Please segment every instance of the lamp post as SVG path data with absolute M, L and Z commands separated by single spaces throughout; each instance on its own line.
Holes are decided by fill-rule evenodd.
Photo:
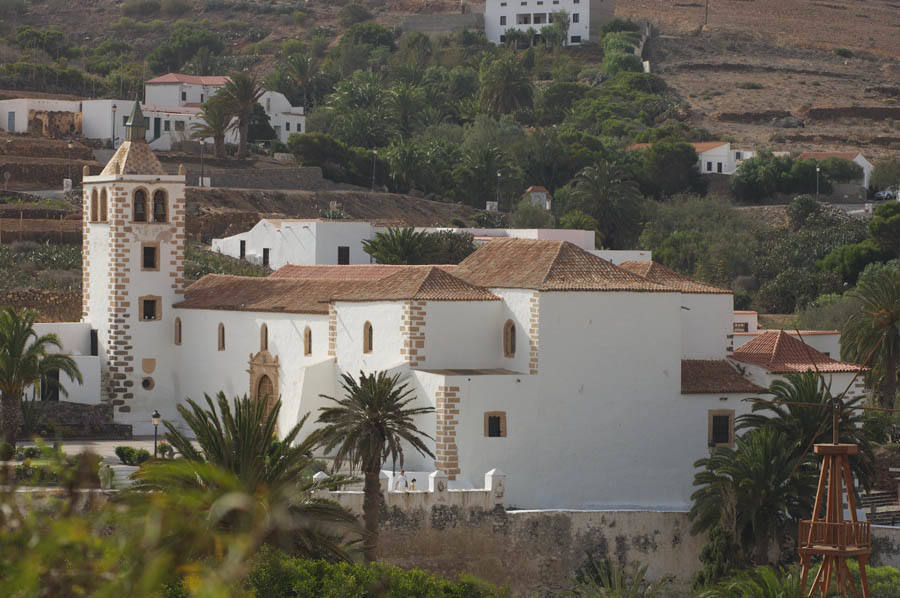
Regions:
M 372 152 L 373 156 L 372 167 L 372 178 L 371 191 L 374 192 L 375 190 L 375 177 L 376 167 L 377 149 L 373 148 Z
M 70 181 L 72 179 L 71 170 L 71 152 L 73 145 L 71 139 L 67 144 L 67 177 Z
M 816 200 L 818 203 L 819 199 L 819 179 L 820 167 L 817 163 L 816 168 Z
M 155 409 L 151 417 L 154 428 L 154 458 L 158 457 L 157 456 L 157 446 L 158 426 L 161 420 L 161 417 L 159 411 Z
M 199 142 L 200 146 L 200 159 L 201 165 L 200 182 L 200 186 L 203 187 L 204 185 L 204 154 L 205 140 L 201 138 Z
M 497 171 L 497 182 L 496 193 L 497 209 L 499 212 L 500 208 L 500 190 L 501 176 L 501 172 Z
M 117 108 L 117 104 L 112 104 L 112 122 L 111 133 L 112 149 L 115 149 L 115 143 L 116 139 L 115 130 L 115 121 L 116 123 L 115 117 Z

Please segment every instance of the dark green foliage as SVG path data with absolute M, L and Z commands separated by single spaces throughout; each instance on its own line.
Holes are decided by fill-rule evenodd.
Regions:
M 642 192 L 659 199 L 682 192 L 690 192 L 701 193 L 705 192 L 705 182 L 696 166 L 698 159 L 697 153 L 689 143 L 663 140 L 639 151 L 639 162 L 635 171 Z
M 189 11 L 191 7 L 189 0 L 161 0 L 161 10 L 166 16 L 175 17 L 180 16 Z
M 598 235 L 597 242 L 600 246 L 613 249 L 624 249 L 633 247 L 640 232 L 641 210 L 643 202 L 637 184 L 627 169 L 618 162 L 612 161 L 603 161 L 581 170 L 566 189 L 567 193 L 561 194 L 567 210 L 576 209 L 586 213 L 595 221 Z
M 572 82 L 555 82 L 541 89 L 538 95 L 535 107 L 539 123 L 543 125 L 553 124 L 562 122 L 574 102 L 582 98 L 587 92 L 589 88 L 583 84 Z
M 386 28 L 373 22 L 364 22 L 354 24 L 347 29 L 341 41 L 341 45 L 365 45 L 373 47 L 385 46 L 392 49 L 396 46 L 394 42 L 395 37 L 393 32 Z
M 601 28 L 601 31 L 604 35 L 610 33 L 624 31 L 640 32 L 640 26 L 632 21 L 616 17 L 604 23 Z
M 529 198 L 521 199 L 515 211 L 511 214 L 510 219 L 511 225 L 515 228 L 548 228 L 552 227 L 553 221 L 553 215 L 543 207 L 533 203 Z
M 269 118 L 261 104 L 256 103 L 253 108 L 249 123 L 248 131 L 249 141 L 266 141 L 275 139 L 276 135 L 275 130 L 270 126 Z
M 53 58 L 68 57 L 75 57 L 78 53 L 78 48 L 68 42 L 63 31 L 55 27 L 41 30 L 28 25 L 17 27 L 15 38 L 16 45 L 22 49 L 41 49 Z
M 849 295 L 827 294 L 819 297 L 813 302 L 808 305 L 798 313 L 796 324 L 800 329 L 811 330 L 838 330 L 845 325 L 849 315 L 858 308 L 855 301 Z
M 133 466 L 138 466 L 151 458 L 150 453 L 144 449 L 135 449 L 134 447 L 124 446 L 119 446 L 115 448 L 115 453 L 123 464 Z
M 873 170 L 871 181 L 871 185 L 876 189 L 884 189 L 889 187 L 900 188 L 900 158 L 895 157 L 882 160 L 876 163 Z
M 900 202 L 892 202 L 879 205 L 875 210 L 873 218 L 868 226 L 869 233 L 874 241 L 882 248 L 886 251 L 892 253 L 894 257 L 900 257 Z
M 863 170 L 858 164 L 846 159 L 835 157 L 829 157 L 819 163 L 821 170 L 830 181 L 842 183 L 859 180 L 863 179 Z
M 761 151 L 757 156 L 743 161 L 737 171 L 731 178 L 731 190 L 740 201 L 755 202 L 771 197 L 775 193 L 816 193 L 816 162 L 812 160 L 801 160 L 786 156 L 774 156 L 771 152 Z M 818 178 L 818 186 L 819 192 L 826 195 L 831 193 L 833 188 L 826 173 L 820 172 Z
M 135 16 L 144 17 L 156 14 L 160 11 L 161 6 L 159 0 L 129 0 L 122 5 L 123 14 L 127 16 Z
M 89 96 L 104 89 L 103 82 L 95 77 L 84 74 L 78 68 L 18 61 L 0 64 L 0 87 L 16 89 L 37 89 L 50 92 L 79 93 Z
M 350 147 L 328 135 L 320 133 L 292 134 L 288 141 L 288 150 L 296 156 L 301 164 L 321 167 L 326 178 L 339 182 L 346 182 L 368 187 L 372 180 L 373 156 L 371 150 L 355 147 Z M 388 182 L 389 166 L 381 157 L 377 157 L 375 165 L 376 184 L 380 186 Z
M 497 598 L 510 596 L 508 589 L 495 587 L 468 575 L 461 575 L 454 580 L 446 580 L 429 573 L 416 569 L 407 570 L 380 563 L 368 565 L 344 563 L 331 563 L 290 558 L 274 551 L 263 550 L 248 580 L 248 586 L 258 596 L 269 598 L 315 598 L 327 596 L 369 596 L 377 588 L 378 595 L 384 598 L 431 598 L 439 596 L 443 598 Z
M 570 592 L 566 592 L 561 595 L 572 598 L 663 598 L 667 596 L 671 580 L 665 577 L 652 581 L 647 578 L 648 565 L 640 565 L 636 562 L 627 568 L 608 558 L 598 562 L 590 554 L 588 560 L 577 569 L 574 578 L 574 586 Z
M 480 71 L 481 99 L 482 107 L 490 114 L 507 114 L 532 106 L 534 93 L 533 86 L 527 71 L 520 63 L 515 54 L 509 54 L 493 61 L 483 60 Z
M 343 28 L 348 28 L 357 23 L 373 20 L 373 14 L 363 5 L 355 2 L 352 2 L 343 6 L 339 12 L 339 19 Z
M 220 54 L 225 49 L 221 38 L 216 32 L 189 24 L 178 22 L 171 32 L 167 41 L 157 46 L 147 57 L 148 65 L 152 71 L 158 73 L 170 71 L 177 71 L 196 54 L 200 48 L 205 47 L 214 55 Z
M 477 226 L 487 228 L 504 228 L 508 226 L 508 221 L 505 215 L 500 212 L 489 212 L 485 211 L 476 213 L 472 218 Z
M 837 55 L 844 58 L 852 58 L 854 54 L 852 51 L 846 48 L 836 48 L 833 52 Z
M 565 213 L 559 221 L 559 228 L 581 230 L 596 231 L 598 224 L 597 220 L 588 214 L 577 208 Z
M 27 10 L 27 5 L 26 0 L 2 0 L 0 3 L 0 17 L 7 19 L 8 18 L 21 16 L 25 14 Z
M 717 582 L 731 575 L 733 571 L 741 565 L 741 547 L 736 542 L 733 533 L 720 525 L 716 525 L 710 530 L 708 542 L 701 551 L 699 559 L 703 566 L 693 579 L 693 588 L 700 588 Z
M 842 246 L 835 249 L 819 262 L 818 266 L 824 270 L 837 273 L 846 284 L 855 284 L 860 273 L 871 263 L 887 261 L 895 255 L 891 252 L 886 250 L 875 240 L 870 238 L 858 243 Z
M 474 251 L 473 236 L 467 233 L 458 233 L 450 231 L 430 232 L 425 231 L 417 232 L 410 228 L 390 228 L 385 232 L 377 232 L 374 239 L 363 242 L 364 250 L 368 253 L 380 264 L 457 264 Z

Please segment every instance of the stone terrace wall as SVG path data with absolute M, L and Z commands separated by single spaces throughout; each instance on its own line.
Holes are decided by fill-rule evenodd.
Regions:
M 878 526 L 873 525 L 871 532 L 872 536 L 873 554 L 870 562 L 874 566 L 891 566 L 896 568 L 900 568 L 900 527 Z

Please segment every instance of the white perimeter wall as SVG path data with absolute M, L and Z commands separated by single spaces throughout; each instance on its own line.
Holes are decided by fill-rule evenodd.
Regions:
M 90 336 L 91 324 L 84 322 L 64 322 L 62 323 L 35 323 L 33 327 L 36 334 L 39 336 L 50 334 L 55 334 L 63 347 L 53 351 L 70 355 L 90 355 Z
M 37 99 L 23 99 L 17 99 L 0 101 L 0 129 L 8 130 L 10 112 L 15 113 L 14 132 L 19 133 L 26 133 L 28 129 L 28 115 L 30 110 L 41 111 L 53 111 L 78 113 L 81 108 L 81 102 L 77 101 Z
M 681 297 L 682 355 L 684 359 L 724 359 L 729 342 L 728 336 L 732 334 L 733 326 L 733 294 L 700 294 L 682 293 Z

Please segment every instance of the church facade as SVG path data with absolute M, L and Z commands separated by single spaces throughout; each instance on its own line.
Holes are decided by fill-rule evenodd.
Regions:
M 341 394 L 340 375 L 385 370 L 399 375 L 415 393 L 415 404 L 435 408 L 416 422 L 429 436 L 434 459 L 406 450 L 406 470 L 446 472 L 453 488 L 472 488 L 495 467 L 509 475 L 505 502 L 523 508 L 650 508 L 681 511 L 689 502 L 695 460 L 708 454 L 710 447 L 734 444 L 734 417 L 750 409 L 742 399 L 759 395 L 774 377 L 815 365 L 838 383 L 849 380 L 859 368 L 816 352 L 785 352 L 786 340 L 761 337 L 732 351 L 732 292 L 690 280 L 649 261 L 614 264 L 562 240 L 505 239 L 488 242 L 457 266 L 286 265 L 265 279 L 212 274 L 184 287 L 184 175 L 167 175 L 143 140 L 140 110 L 135 108 L 126 140 L 100 175 L 84 178 L 84 329 L 95 330 L 101 382 L 98 400 L 113 403 L 118 421 L 132 424 L 136 434 L 152 433 L 150 412 L 178 423 L 177 403 L 221 391 L 265 401 L 280 397 L 279 431 L 285 432 L 310 412 L 306 430 L 313 430 L 316 411 Z

